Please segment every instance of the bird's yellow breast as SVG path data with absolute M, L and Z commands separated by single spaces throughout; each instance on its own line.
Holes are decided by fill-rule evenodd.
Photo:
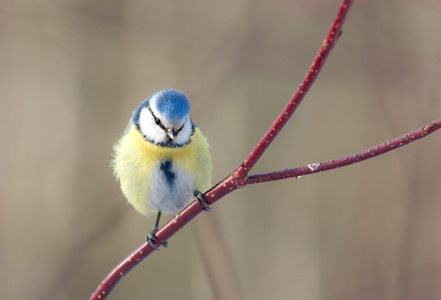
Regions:
M 133 123 L 126 132 L 114 146 L 114 157 L 112 164 L 116 178 L 120 181 L 121 188 L 129 203 L 139 212 L 145 215 L 158 211 L 158 207 L 165 207 L 164 213 L 175 213 L 182 209 L 183 204 L 187 205 L 191 202 L 194 190 L 205 192 L 211 185 L 212 166 L 208 143 L 200 130 L 196 126 L 187 146 L 173 148 L 156 145 L 146 140 Z M 168 186 L 161 167 L 168 160 L 173 167 L 173 186 Z M 187 189 L 184 185 L 189 185 Z

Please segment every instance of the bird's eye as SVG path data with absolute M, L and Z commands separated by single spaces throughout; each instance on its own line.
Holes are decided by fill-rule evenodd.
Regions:
M 155 115 L 151 109 L 149 106 L 149 109 L 152 116 L 153 117 L 156 124 L 157 125 L 163 129 L 165 128 L 160 119 L 157 117 Z
M 155 117 L 154 116 L 155 122 L 158 126 L 161 126 L 162 124 L 159 118 Z

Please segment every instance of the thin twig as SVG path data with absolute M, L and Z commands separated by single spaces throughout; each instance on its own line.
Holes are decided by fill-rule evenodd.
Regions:
M 246 184 L 251 184 L 279 180 L 288 178 L 297 177 L 334 169 L 356 163 L 378 156 L 401 147 L 426 136 L 441 128 L 441 118 L 427 125 L 394 139 L 366 150 L 353 154 L 335 159 L 323 162 L 309 164 L 305 166 L 289 169 L 261 174 L 256 174 L 248 176 L 246 180 Z

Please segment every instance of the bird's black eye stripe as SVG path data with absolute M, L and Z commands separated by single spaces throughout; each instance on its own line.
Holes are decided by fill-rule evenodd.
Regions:
M 183 126 L 182 124 L 182 127 L 181 127 L 175 132 L 178 133 L 182 130 L 185 125 L 185 122 Z
M 154 113 L 153 112 L 149 106 L 149 109 L 155 121 L 155 123 L 163 129 L 165 130 L 165 128 L 160 119 L 156 117 Z

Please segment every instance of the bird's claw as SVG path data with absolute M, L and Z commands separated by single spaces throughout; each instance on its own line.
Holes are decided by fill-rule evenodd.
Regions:
M 195 190 L 194 195 L 196 198 L 196 200 L 203 210 L 208 212 L 209 210 L 210 212 L 211 208 L 203 198 L 202 195 L 202 193 L 198 191 L 196 191 Z
M 153 249 L 158 250 L 159 250 L 159 247 L 155 245 L 158 241 L 155 234 L 157 234 L 156 233 L 152 231 L 146 237 L 146 241 Z M 166 241 L 163 241 L 159 243 L 165 248 L 167 248 L 168 244 Z

